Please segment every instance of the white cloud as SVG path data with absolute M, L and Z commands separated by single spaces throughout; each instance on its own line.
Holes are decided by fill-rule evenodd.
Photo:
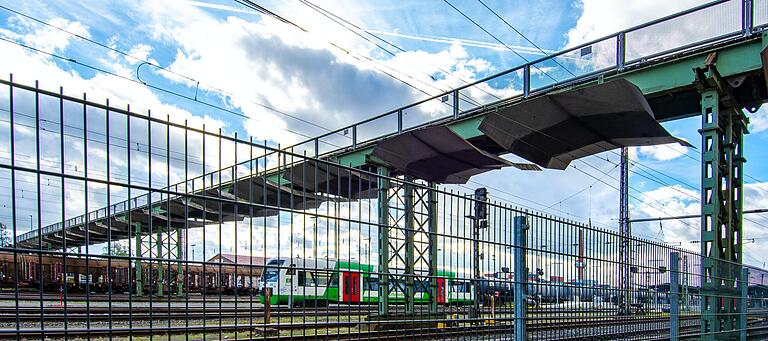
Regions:
M 44 26 L 40 28 L 36 28 L 38 34 L 30 35 L 25 35 L 21 37 L 24 42 L 29 45 L 42 50 L 52 52 L 58 52 L 63 50 L 68 46 L 70 42 L 77 39 L 70 34 L 48 26 Z M 79 22 L 74 22 L 61 18 L 55 18 L 47 22 L 54 26 L 59 27 L 74 34 L 89 38 L 90 34 L 87 27 Z M 22 28 L 31 28 L 35 26 L 22 18 L 12 17 L 11 21 L 18 21 L 17 27 Z
M 689 43 L 740 30 L 741 21 L 741 11 L 739 2 L 726 2 L 707 9 L 672 20 L 652 25 L 626 34 L 626 61 L 630 61 L 682 46 Z M 601 38 L 655 19 L 670 15 L 706 2 L 702 0 L 665 1 L 661 0 L 633 1 L 584 0 L 578 5 L 582 13 L 574 27 L 566 33 L 567 41 L 565 47 L 577 45 Z M 581 68 L 595 69 L 614 65 L 616 61 L 616 38 L 610 38 L 591 46 L 592 51 L 588 56 L 582 57 L 576 52 L 567 55 L 580 60 L 575 63 Z M 719 20 L 710 20 L 716 16 Z
M 680 157 L 686 154 L 688 150 L 688 147 L 675 143 L 671 144 L 660 145 L 650 146 L 642 146 L 637 148 L 640 155 L 660 161 L 667 161 L 675 159 Z
M 152 51 L 152 47 L 146 44 L 137 44 L 132 47 L 128 53 L 131 56 L 136 58 L 126 57 L 126 61 L 131 65 L 136 64 L 140 61 L 137 60 L 148 60 L 149 56 Z M 156 62 L 152 61 L 153 62 L 156 64 Z
M 756 113 L 748 114 L 750 121 L 748 128 L 751 133 L 756 133 L 768 130 L 768 111 L 764 105 Z
M 568 44 L 573 45 L 590 41 L 649 21 L 693 7 L 707 1 L 699 0 L 688 0 L 676 1 L 654 0 L 621 2 L 606 0 L 582 0 L 579 8 L 583 11 L 575 27 L 567 32 Z

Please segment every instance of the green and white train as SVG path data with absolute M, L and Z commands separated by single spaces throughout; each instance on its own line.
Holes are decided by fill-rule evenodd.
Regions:
M 377 303 L 379 299 L 379 282 L 377 266 L 345 260 L 321 260 L 281 257 L 268 260 L 259 282 L 262 287 L 271 289 L 270 304 L 288 304 L 310 306 L 320 306 L 330 303 Z M 438 292 L 437 303 L 445 305 L 462 305 L 471 303 L 473 290 L 469 280 L 457 278 L 456 273 L 448 271 L 438 271 L 436 280 Z M 415 290 L 414 303 L 429 303 L 429 281 L 416 280 L 414 284 Z M 404 303 L 405 282 L 390 282 L 389 303 Z M 261 303 L 265 302 L 264 289 L 259 297 Z

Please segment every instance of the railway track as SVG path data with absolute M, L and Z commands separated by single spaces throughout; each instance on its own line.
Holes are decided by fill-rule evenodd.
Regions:
M 191 335 L 190 339 L 197 339 L 196 335 L 221 335 L 225 339 L 237 340 L 241 335 L 266 340 L 281 340 L 292 336 L 307 340 L 369 340 L 373 338 L 440 339 L 507 334 L 512 333 L 514 326 L 511 318 L 496 320 L 495 324 L 487 325 L 481 320 L 474 320 L 475 324 L 467 324 L 467 320 L 405 320 L 388 321 L 383 324 L 390 323 L 428 323 L 434 325 L 440 321 L 446 324 L 443 328 L 419 326 L 419 328 L 390 330 L 373 330 L 373 324 L 382 325 L 381 321 L 374 322 L 360 321 L 337 321 L 321 322 L 305 321 L 298 323 L 282 323 L 239 325 L 228 324 L 203 326 L 199 325 L 165 325 L 150 327 L 135 326 L 131 328 L 80 328 L 36 330 L 0 330 L 0 338 L 53 339 L 66 337 L 111 338 L 131 337 L 155 335 Z M 546 340 L 582 340 L 589 329 L 611 328 L 611 333 L 602 332 L 594 334 L 603 337 L 636 333 L 660 332 L 664 328 L 653 328 L 654 324 L 668 322 L 668 318 L 646 318 L 644 319 L 626 319 L 595 321 L 541 322 L 528 323 L 527 329 L 533 338 L 546 334 Z M 578 337 L 572 336 L 557 338 L 552 331 L 567 333 L 574 330 L 581 330 Z M 681 319 L 694 324 L 697 316 L 691 316 Z M 633 325 L 638 327 L 628 331 L 623 329 Z
M 224 307 L 211 312 L 211 308 L 195 307 L 170 307 L 165 306 L 149 307 L 111 307 L 97 307 L 89 308 L 79 306 L 66 308 L 66 314 L 63 307 L 44 307 L 43 312 L 44 322 L 55 322 L 68 321 L 72 322 L 93 321 L 132 321 L 195 319 L 213 319 L 256 318 L 263 319 L 265 315 L 264 309 L 249 310 L 247 306 L 238 308 L 232 307 Z M 342 315 L 349 316 L 359 316 L 368 315 L 375 310 L 375 306 L 360 306 L 351 308 L 343 306 L 330 306 L 321 308 L 300 308 L 288 309 L 284 307 L 272 308 L 271 313 L 272 318 L 315 316 L 325 317 Z M 19 321 L 24 322 L 31 321 L 36 322 L 41 320 L 40 307 L 22 307 L 18 308 L 0 308 L 0 322 L 12 322 Z

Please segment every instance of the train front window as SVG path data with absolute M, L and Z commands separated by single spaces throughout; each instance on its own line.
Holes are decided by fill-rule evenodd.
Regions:
M 266 265 L 267 267 L 264 272 L 263 277 L 264 282 L 269 283 L 274 283 L 278 282 L 279 274 L 280 269 L 278 267 L 283 265 L 285 262 L 285 260 L 274 259 L 269 261 Z
M 264 281 L 268 283 L 275 283 L 278 281 L 279 273 L 279 269 L 273 268 L 267 268 L 264 274 Z

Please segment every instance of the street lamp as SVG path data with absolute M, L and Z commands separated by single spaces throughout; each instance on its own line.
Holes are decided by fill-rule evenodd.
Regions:
M 192 259 L 194 262 L 195 258 L 195 250 L 196 244 L 190 244 L 191 249 L 192 253 Z

